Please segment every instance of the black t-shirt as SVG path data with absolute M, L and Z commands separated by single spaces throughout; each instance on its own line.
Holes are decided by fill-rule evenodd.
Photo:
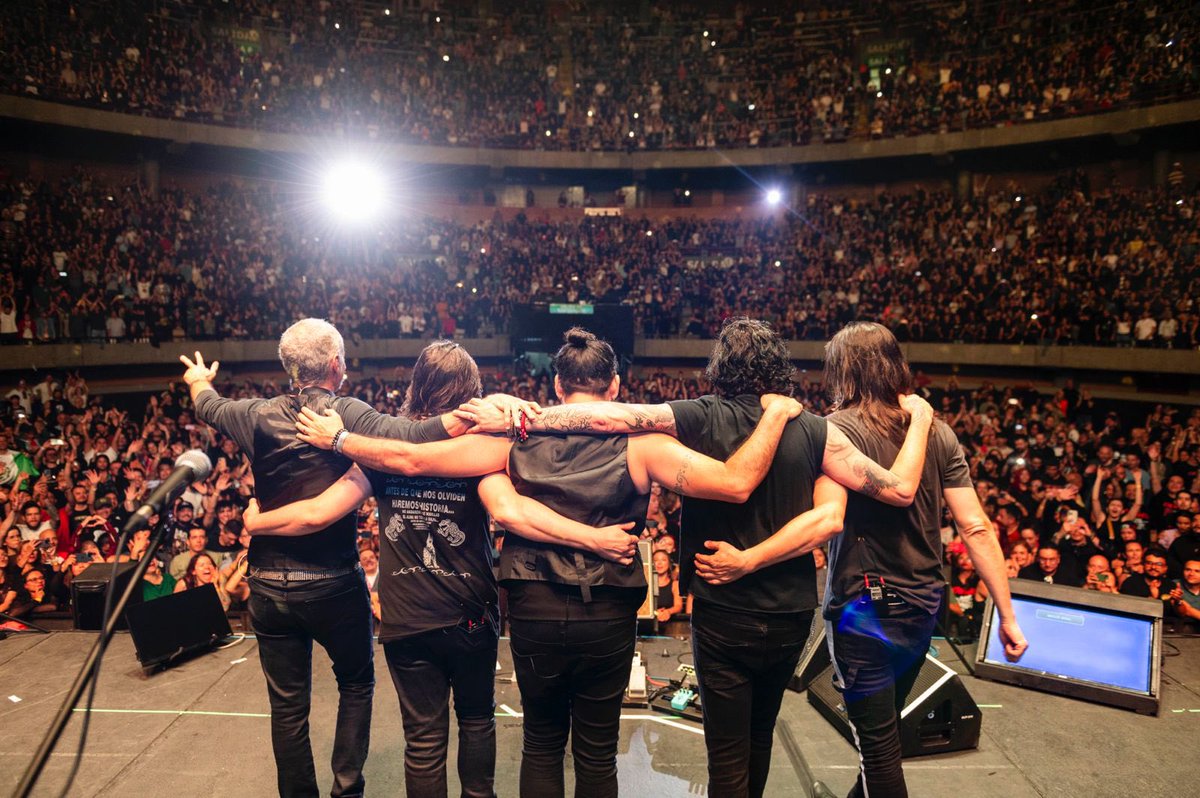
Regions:
M 366 469 L 380 510 L 380 566 L 376 588 L 380 595 L 381 611 L 380 641 L 388 641 L 454 625 L 462 621 L 498 621 L 498 605 L 492 543 L 485 512 L 477 494 L 479 479 L 407 477 Z
M 792 558 L 725 585 L 715 586 L 693 577 L 695 554 L 708 553 L 704 541 L 726 541 L 743 551 L 767 539 L 790 520 L 813 507 L 813 490 L 823 459 L 826 440 L 826 421 L 807 412 L 786 425 L 776 456 L 766 476 L 744 505 L 684 497 L 682 513 L 681 590 L 701 600 L 743 612 L 792 613 L 813 609 L 817 606 L 815 564 L 811 555 Z M 687 447 L 724 461 L 751 435 L 761 416 L 760 397 L 746 394 L 730 400 L 710 395 L 698 399 L 671 402 L 678 437 Z
M 830 573 L 824 604 L 825 617 L 833 617 L 863 593 L 865 572 L 878 574 L 907 602 L 933 614 L 939 610 L 944 585 L 942 546 L 940 532 L 944 488 L 971 487 L 969 468 L 959 442 L 949 426 L 937 420 L 930 431 L 921 482 L 912 504 L 905 508 L 885 504 L 854 492 L 849 495 L 843 533 L 830 542 L 828 558 Z M 864 454 L 881 464 L 892 465 L 901 448 L 899 444 L 876 433 L 864 424 L 857 408 L 834 413 L 829 417 Z

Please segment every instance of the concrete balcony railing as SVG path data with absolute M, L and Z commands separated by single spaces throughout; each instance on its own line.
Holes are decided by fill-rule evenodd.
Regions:
M 388 144 L 386 139 L 372 142 L 374 150 L 410 163 L 452 166 L 486 166 L 494 169 L 649 170 L 747 167 L 847 161 L 925 155 L 935 155 L 1103 135 L 1122 135 L 1145 129 L 1200 120 L 1200 100 L 1190 100 L 1093 115 L 958 132 L 799 146 L 712 151 L 696 150 L 566 152 Z M 330 136 L 313 137 L 125 114 L 15 96 L 0 96 L 0 117 L 127 135 L 181 144 L 196 144 L 245 150 L 310 153 L 328 150 Z M 366 139 L 362 136 L 345 135 L 348 143 Z

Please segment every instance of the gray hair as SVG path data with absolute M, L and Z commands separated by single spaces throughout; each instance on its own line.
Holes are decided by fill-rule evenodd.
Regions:
M 330 360 L 336 357 L 344 373 L 345 367 L 345 348 L 342 336 L 333 325 L 323 319 L 305 318 L 291 325 L 281 336 L 278 351 L 280 361 L 295 389 L 321 383 L 331 376 L 329 366 Z

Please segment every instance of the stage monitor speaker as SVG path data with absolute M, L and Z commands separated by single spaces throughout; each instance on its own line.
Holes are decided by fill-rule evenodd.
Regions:
M 169 664 L 180 658 L 202 652 L 231 634 L 229 623 L 213 585 L 209 584 L 158 598 L 129 608 L 127 615 L 130 629 L 139 661 L 147 669 Z
M 981 727 L 981 713 L 957 674 L 938 660 L 926 655 L 925 661 L 901 714 L 900 727 L 902 756 L 910 757 L 977 748 Z M 808 690 L 809 701 L 850 743 L 855 744 L 841 695 L 833 685 L 834 666 L 830 665 L 810 683 Z
M 1030 646 L 1016 663 L 1007 661 L 999 635 L 999 618 L 992 601 L 988 600 L 975 665 L 975 676 L 1130 709 L 1146 714 L 1158 714 L 1160 697 L 1163 604 L 1160 600 L 1086 590 L 1015 578 L 1010 583 L 1014 613 Z
M 71 586 L 72 613 L 74 628 L 78 630 L 100 630 L 102 625 L 105 600 L 105 591 L 112 580 L 115 592 L 114 603 L 128 584 L 137 565 L 135 561 L 117 563 L 115 581 L 113 577 L 114 569 L 112 563 L 97 562 L 92 564 L 75 579 Z M 127 619 L 128 609 L 142 602 L 142 590 L 134 590 L 126 611 L 120 618 L 116 628 L 122 630 L 128 628 Z
M 825 635 L 825 623 L 819 607 L 814 616 L 808 639 L 801 657 L 793 676 L 789 682 L 788 688 L 796 692 L 804 692 L 821 672 L 830 666 L 831 659 Z

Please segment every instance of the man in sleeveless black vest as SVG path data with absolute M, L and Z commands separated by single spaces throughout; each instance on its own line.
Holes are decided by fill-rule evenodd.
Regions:
M 311 652 L 314 639 L 328 651 L 339 688 L 339 706 L 332 754 L 333 796 L 362 796 L 364 789 L 362 770 L 368 751 L 374 678 L 371 605 L 357 550 L 355 518 L 350 514 L 312 535 L 301 537 L 255 536 L 249 551 L 251 596 L 248 604 L 270 697 L 272 738 L 280 796 L 315 796 L 319 794 L 308 731 L 311 690 Z M 319 319 L 304 319 L 289 327 L 280 338 L 279 358 L 292 383 L 292 393 L 269 399 L 222 399 L 212 387 L 219 363 L 206 366 L 198 351 L 195 362 L 181 356 L 197 417 L 232 438 L 251 457 L 258 502 L 267 510 L 319 494 L 341 477 L 352 464 L 336 452 L 319 451 L 296 440 L 295 423 L 301 407 L 338 410 L 348 428 L 365 434 L 428 442 L 448 437 L 447 424 L 460 433 L 463 427 L 448 415 L 418 422 L 382 415 L 359 400 L 334 395 L 345 379 L 345 352 L 342 337 L 332 325 Z

